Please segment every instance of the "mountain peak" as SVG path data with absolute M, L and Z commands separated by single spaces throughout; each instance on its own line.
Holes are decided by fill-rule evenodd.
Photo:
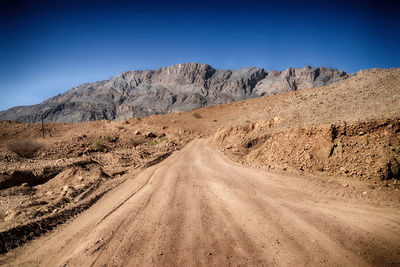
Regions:
M 83 84 L 55 97 L 49 99 L 37 105 L 14 108 L 0 112 L 0 120 L 12 120 L 31 123 L 40 121 L 42 113 L 46 121 L 61 122 L 72 122 L 104 119 L 119 120 L 127 118 L 174 112 L 179 112 L 217 104 L 225 103 L 311 87 L 321 86 L 342 80 L 348 77 L 347 73 L 327 68 L 313 68 L 309 66 L 299 69 L 289 68 L 284 71 L 265 71 L 261 68 L 250 67 L 233 70 L 216 70 L 211 65 L 199 63 L 182 63 L 153 70 L 125 71 L 110 79 L 99 82 Z

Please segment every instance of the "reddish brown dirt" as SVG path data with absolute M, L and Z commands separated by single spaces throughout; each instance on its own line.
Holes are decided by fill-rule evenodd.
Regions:
M 134 173 L 167 157 L 171 152 L 181 148 L 189 139 L 166 131 L 158 132 L 142 125 L 139 133 L 136 126 L 123 122 L 111 122 L 103 121 L 99 122 L 72 124 L 45 124 L 46 133 L 45 139 L 41 138 L 40 125 L 29 125 L 7 122 L 1 122 L 0 133 L 3 137 L 0 146 L 0 251 L 3 252 L 20 245 L 40 235 L 71 218 L 94 203 L 105 192 L 125 179 L 124 173 Z M 8 145 L 12 142 L 30 145 L 20 141 L 33 140 L 42 144 L 39 150 L 30 158 L 23 158 L 11 152 Z M 99 143 L 95 147 L 94 142 Z M 43 226 L 48 224 L 52 226 Z
M 400 177 L 400 119 L 380 121 L 370 121 L 361 123 L 343 124 L 335 124 L 293 129 L 287 129 L 275 132 L 270 131 L 275 122 L 271 119 L 264 122 L 250 124 L 243 126 L 229 128 L 218 131 L 213 138 L 213 144 L 233 159 L 254 166 L 266 166 L 270 168 L 275 168 L 301 172 L 305 171 L 318 173 L 342 175 L 351 180 L 368 180 L 377 184 L 397 188 L 397 181 Z

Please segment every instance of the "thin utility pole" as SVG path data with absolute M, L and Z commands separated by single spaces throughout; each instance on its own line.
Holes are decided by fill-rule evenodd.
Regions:
M 43 114 L 41 114 L 41 118 L 42 132 L 43 140 L 45 137 L 44 125 L 43 118 Z

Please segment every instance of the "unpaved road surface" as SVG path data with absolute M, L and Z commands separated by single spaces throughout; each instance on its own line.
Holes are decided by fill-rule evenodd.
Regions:
M 152 166 L 107 194 L 91 208 L 69 223 L 48 234 L 0 257 L 1 265 L 34 266 L 209 266 L 245 265 L 254 266 L 277 265 L 340 265 L 355 266 L 378 265 L 400 265 L 400 213 L 398 209 L 368 204 L 360 199 L 342 198 L 342 192 L 326 189 L 323 183 L 300 177 L 276 174 L 262 170 L 247 168 L 230 161 L 220 152 L 209 148 L 205 140 L 195 140 L 158 165 Z

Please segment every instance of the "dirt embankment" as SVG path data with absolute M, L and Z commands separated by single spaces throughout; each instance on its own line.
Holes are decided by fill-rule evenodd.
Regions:
M 389 185 L 397 187 L 397 181 L 400 177 L 400 119 L 345 124 L 344 122 L 336 124 L 274 131 L 273 126 L 280 123 L 279 118 L 220 130 L 216 133 L 213 139 L 214 145 L 234 159 L 249 165 L 258 166 L 263 166 L 285 170 L 292 170 L 342 175 L 357 179 L 370 180 L 374 182 L 393 179 Z
M 385 186 L 396 187 L 399 176 L 400 151 L 399 147 L 400 89 L 400 71 L 397 69 L 364 71 L 344 81 L 320 88 L 302 90 L 279 95 L 232 104 L 231 110 L 237 114 L 237 119 L 231 120 L 213 133 L 213 144 L 234 160 L 252 165 L 310 174 L 347 177 L 348 181 L 363 180 L 378 184 L 376 187 Z

